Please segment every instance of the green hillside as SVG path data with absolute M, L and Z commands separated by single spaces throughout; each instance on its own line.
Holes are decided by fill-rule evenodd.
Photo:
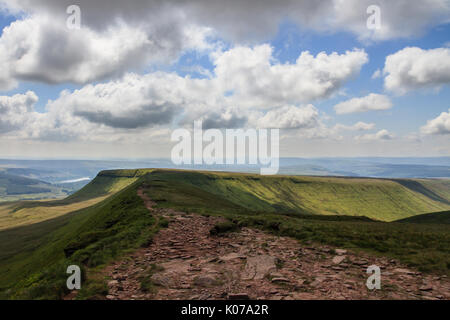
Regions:
M 122 189 L 136 181 L 140 177 L 152 171 L 152 169 L 137 169 L 135 170 L 119 170 L 103 171 L 99 173 L 95 179 L 88 184 L 82 189 L 65 199 L 64 202 L 69 203 L 77 202 L 112 194 Z
M 444 197 L 450 197 L 450 190 L 441 190 L 442 196 L 438 196 L 419 181 L 409 180 L 398 181 L 383 179 L 344 178 L 326 177 L 280 176 L 263 176 L 233 173 L 154 171 L 158 176 L 168 182 L 182 185 L 188 188 L 195 187 L 207 192 L 219 195 L 225 199 L 246 209 L 255 211 L 280 212 L 287 212 L 303 214 L 362 216 L 381 221 L 392 221 L 420 214 L 441 211 L 450 209 L 450 205 Z M 416 187 L 420 186 L 420 190 L 415 190 L 409 186 L 405 186 L 405 181 L 408 181 Z

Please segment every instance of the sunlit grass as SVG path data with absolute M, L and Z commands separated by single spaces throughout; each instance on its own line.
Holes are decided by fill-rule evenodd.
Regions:
M 0 206 L 0 230 L 2 230 L 14 227 L 22 226 L 39 222 L 55 218 L 62 215 L 88 207 L 100 202 L 109 196 L 104 196 L 83 201 L 65 205 L 55 206 L 38 206 L 30 208 L 24 208 L 15 210 L 16 206 L 12 204 L 3 206 Z

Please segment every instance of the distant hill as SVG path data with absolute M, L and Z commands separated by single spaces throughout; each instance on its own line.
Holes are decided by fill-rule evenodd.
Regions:
M 395 222 L 408 223 L 414 223 L 429 224 L 427 223 L 434 224 L 449 224 L 450 226 L 450 211 L 444 211 L 442 212 L 435 212 L 433 213 L 423 214 L 400 220 L 399 220 Z
M 144 175 L 153 171 L 152 169 L 137 169 L 133 170 L 106 170 L 99 173 L 94 180 L 89 183 L 83 188 L 67 198 L 64 202 L 72 202 L 70 203 L 91 199 L 97 197 L 103 196 L 117 192 L 134 182 Z
M 248 210 L 302 214 L 353 216 L 362 216 L 381 221 L 392 221 L 423 213 L 435 212 L 450 209 L 450 205 L 447 200 L 450 195 L 450 190 L 446 189 L 448 181 L 442 180 L 430 181 L 435 189 L 439 189 L 439 184 L 443 185 L 440 195 L 428 188 L 423 180 L 404 180 L 400 181 L 385 179 L 324 177 L 288 176 L 265 176 L 236 173 L 231 173 L 155 170 L 153 176 L 157 176 L 165 181 L 170 186 L 176 186 L 175 194 L 181 192 L 180 187 L 185 192 L 202 192 L 204 197 L 218 197 Z
M 374 177 L 385 178 L 450 178 L 450 157 L 418 158 L 385 158 L 369 157 L 367 158 L 280 158 L 280 174 L 299 175 L 344 176 Z M 192 170 L 209 170 L 233 172 L 243 172 L 254 173 L 259 172 L 259 165 L 208 165 L 175 166 L 170 159 L 143 159 L 138 161 L 126 160 L 26 160 L 0 159 L 0 167 L 8 173 L 52 183 L 59 183 L 66 180 L 74 180 L 84 177 L 94 178 L 99 171 L 120 169 L 155 168 L 166 168 Z
M 52 185 L 49 183 L 38 180 L 10 174 L 0 171 L 0 202 L 20 200 L 26 199 L 31 200 L 54 198 L 61 198 L 67 196 L 68 192 L 64 192 L 63 188 Z

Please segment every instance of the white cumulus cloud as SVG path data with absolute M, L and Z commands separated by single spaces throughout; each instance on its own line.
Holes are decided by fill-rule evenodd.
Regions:
M 136 26 L 119 21 L 101 30 L 92 29 L 84 25 L 80 30 L 72 30 L 67 28 L 63 19 L 55 20 L 52 16 L 44 15 L 34 15 L 14 22 L 3 30 L 0 40 L 0 90 L 8 90 L 15 86 L 18 80 L 26 80 L 54 84 L 70 82 L 79 84 L 83 84 L 120 76 L 130 70 L 136 70 L 144 68 L 150 64 L 170 63 L 176 60 L 181 52 L 194 48 L 201 50 L 209 49 L 205 39 L 209 33 L 208 29 L 186 24 L 177 34 L 170 34 L 170 25 L 174 21 L 167 21 L 160 24 L 149 24 Z
M 15 131 L 20 129 L 27 128 L 25 127 L 39 115 L 34 111 L 34 107 L 38 99 L 37 95 L 31 91 L 29 91 L 24 94 L 18 94 L 11 96 L 0 96 L 0 133 L 6 133 Z
M 334 106 L 334 108 L 337 114 L 344 114 L 364 112 L 378 110 L 386 110 L 392 108 L 392 103 L 388 96 L 372 93 L 364 97 L 358 98 L 354 98 L 340 103 Z
M 373 134 L 366 134 L 358 136 L 355 137 L 356 140 L 367 140 L 371 141 L 376 140 L 392 140 L 394 137 L 395 136 L 388 131 L 389 130 L 383 129 Z
M 401 94 L 418 89 L 427 88 L 439 88 L 450 83 L 450 48 L 441 48 L 425 50 L 417 47 L 409 47 L 390 55 L 386 59 L 385 66 L 383 72 L 385 76 L 385 89 Z
M 349 126 L 341 124 L 339 124 L 335 125 L 335 129 L 338 130 L 358 131 L 366 131 L 371 130 L 375 128 L 375 124 L 373 123 L 369 123 L 361 122 L 362 121 L 358 122 L 353 125 Z
M 266 44 L 253 47 L 244 47 L 240 46 L 214 55 L 215 73 L 224 91 L 230 91 L 234 93 L 233 98 L 250 107 L 262 107 L 271 108 L 277 105 L 305 103 L 321 98 L 325 98 L 340 89 L 346 81 L 358 74 L 362 66 L 369 61 L 365 51 L 357 49 L 340 54 L 334 52 L 330 54 L 322 52 L 314 56 L 307 51 L 301 53 L 294 64 L 288 63 L 284 64 L 277 62 L 273 55 L 273 48 Z
M 450 108 L 448 112 L 443 112 L 436 118 L 428 121 L 426 125 L 421 128 L 421 132 L 425 134 L 442 135 L 450 134 Z
M 269 128 L 292 129 L 297 129 L 312 128 L 317 126 L 319 121 L 319 111 L 311 104 L 309 105 L 297 107 L 295 106 L 285 106 L 280 108 L 276 108 L 267 112 L 264 116 L 258 118 L 256 122 L 257 126 L 261 128 Z

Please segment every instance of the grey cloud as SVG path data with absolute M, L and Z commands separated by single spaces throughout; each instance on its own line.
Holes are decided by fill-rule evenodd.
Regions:
M 73 116 L 79 116 L 93 123 L 106 125 L 113 128 L 126 129 L 134 129 L 156 125 L 161 125 L 170 123 L 172 121 L 175 114 L 175 107 L 170 105 L 160 106 L 147 106 L 142 106 L 142 109 L 136 112 L 130 112 L 130 114 L 126 114 L 114 115 L 112 112 L 99 110 L 89 111 L 75 111 Z
M 81 84 L 117 77 L 128 71 L 140 70 L 150 64 L 171 63 L 185 50 L 211 46 L 206 40 L 211 32 L 220 39 L 246 44 L 269 39 L 276 33 L 281 22 L 287 20 L 293 21 L 303 29 L 310 29 L 327 32 L 349 31 L 355 34 L 362 40 L 382 40 L 400 37 L 411 37 L 434 25 L 445 23 L 450 20 L 450 5 L 448 0 L 418 0 L 378 1 L 382 11 L 382 29 L 376 32 L 366 29 L 367 7 L 373 4 L 371 0 L 322 0 L 318 1 L 302 0 L 282 0 L 278 1 L 264 0 L 234 0 L 230 1 L 212 0 L 179 1 L 173 0 L 129 0 L 125 2 L 117 0 L 80 0 L 75 3 L 82 8 L 82 30 L 68 33 L 65 24 L 67 18 L 66 7 L 74 4 L 73 0 L 0 0 L 0 7 L 5 6 L 17 14 L 24 12 L 22 24 L 18 21 L 10 27 L 8 39 L 3 34 L 0 40 L 0 89 L 10 89 L 17 84 L 17 79 L 54 83 L 71 82 Z M 339 78 L 335 81 L 328 79 L 322 85 L 330 86 L 329 93 L 340 83 Z M 192 40 L 189 28 L 194 26 L 199 28 Z M 202 43 L 198 44 L 198 33 L 203 37 Z
M 244 127 L 248 120 L 246 117 L 233 114 L 229 118 L 225 118 L 220 114 L 216 113 L 212 113 L 207 115 L 203 119 L 203 129 L 225 129 L 223 128 L 229 129 L 240 128 Z
M 223 36 L 229 39 L 240 41 L 246 41 L 266 39 L 275 33 L 280 22 L 288 19 L 304 27 L 324 31 L 346 30 L 354 33 L 362 38 L 379 39 L 388 39 L 398 37 L 408 37 L 413 36 L 430 26 L 448 22 L 450 13 L 450 5 L 448 0 L 380 0 L 375 3 L 381 7 L 382 13 L 382 29 L 376 32 L 367 29 L 366 24 L 368 16 L 366 12 L 367 7 L 374 4 L 374 0 L 320 0 L 316 1 L 304 0 L 255 0 L 200 0 L 188 1 L 170 0 L 166 1 L 160 0 L 128 0 L 125 6 L 123 1 L 117 0 L 78 0 L 86 24 L 96 28 L 102 28 L 119 18 L 132 23 L 139 23 L 153 19 L 173 17 L 174 11 L 179 17 L 188 16 L 190 20 L 196 23 L 213 27 Z M 12 8 L 36 12 L 45 11 L 64 16 L 66 7 L 73 4 L 73 0 L 2 0 Z
M 81 30 L 69 30 L 66 26 L 64 9 L 61 15 L 53 15 L 46 10 L 41 8 L 35 15 L 28 15 L 16 21 L 3 30 L 0 39 L 0 89 L 11 89 L 16 83 L 16 79 L 43 82 L 52 84 L 68 82 L 82 84 L 121 76 L 128 71 L 140 70 L 150 64 L 169 64 L 175 61 L 183 50 L 195 49 L 202 50 L 208 47 L 203 37 L 206 37 L 207 29 L 191 25 L 183 17 L 172 11 L 162 12 L 160 8 L 141 21 L 130 20 L 125 22 L 116 19 L 114 14 L 104 21 L 93 19 L 99 23 L 98 27 L 83 23 Z M 85 13 L 83 9 L 82 22 Z M 111 14 L 107 8 L 105 12 Z M 93 14 L 99 10 L 92 10 Z

